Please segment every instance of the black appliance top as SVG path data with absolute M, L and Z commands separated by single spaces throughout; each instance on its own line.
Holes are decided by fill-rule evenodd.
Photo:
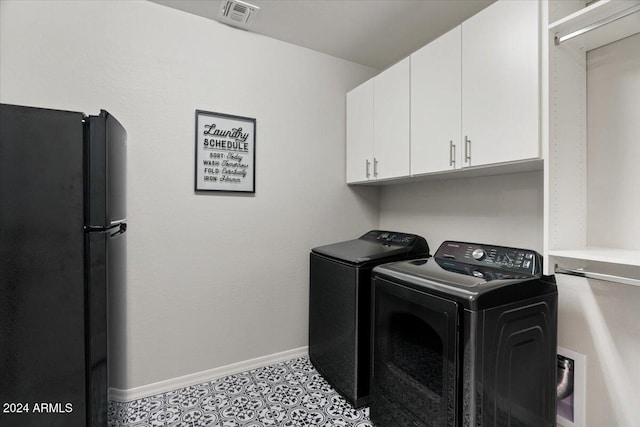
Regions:
M 418 235 L 388 231 L 373 230 L 366 233 L 358 239 L 350 240 L 319 247 L 312 249 L 313 253 L 325 256 L 358 266 L 370 263 L 396 259 L 403 259 L 429 256 L 429 248 L 425 239 Z
M 102 109 L 100 115 L 84 117 L 86 178 L 85 184 L 85 229 L 98 231 L 117 227 L 122 231 L 126 230 L 126 146 L 127 134 L 124 128 L 115 117 Z
M 542 275 L 542 263 L 540 254 L 531 250 L 481 244 L 450 241 L 444 241 L 433 258 L 390 263 L 378 266 L 373 270 L 374 277 L 391 278 L 415 289 L 421 290 L 457 300 L 464 306 L 471 309 L 485 308 L 556 291 L 555 278 Z

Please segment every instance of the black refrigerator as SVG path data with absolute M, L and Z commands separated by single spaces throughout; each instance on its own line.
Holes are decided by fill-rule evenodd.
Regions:
M 126 232 L 126 131 L 116 119 L 104 110 L 97 116 L 87 116 L 83 113 L 0 104 L 0 426 L 41 427 L 107 426 L 108 384 L 108 292 L 122 290 L 125 284 Z

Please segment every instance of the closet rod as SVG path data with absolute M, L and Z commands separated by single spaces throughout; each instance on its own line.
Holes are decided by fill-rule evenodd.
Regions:
M 632 278 L 599 273 L 588 271 L 581 268 L 579 269 L 567 269 L 556 266 L 555 273 L 564 274 L 606 281 L 635 286 L 640 286 L 640 280 Z
M 625 17 L 640 10 L 640 4 L 638 4 L 594 23 L 566 35 L 562 36 L 556 35 L 554 39 L 555 45 L 559 45 L 561 43 L 588 32 L 596 29 L 613 22 L 617 20 Z

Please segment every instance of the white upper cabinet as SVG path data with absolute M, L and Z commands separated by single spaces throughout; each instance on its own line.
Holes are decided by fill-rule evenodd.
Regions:
M 410 59 L 406 58 L 348 93 L 347 98 L 347 126 L 346 171 L 347 183 L 359 183 L 405 177 L 409 176 L 409 131 L 410 119 L 409 115 Z
M 492 4 L 457 27 L 365 83 L 367 95 L 361 86 L 347 95 L 347 183 L 387 180 L 467 169 L 459 174 L 507 173 L 538 169 L 542 166 L 541 152 L 540 49 L 541 4 L 536 0 L 501 0 Z
M 462 23 L 462 136 L 463 166 L 475 166 L 536 158 L 540 158 L 539 119 L 539 29 L 540 23 L 539 2 L 531 0 L 517 1 L 498 1 Z
M 410 118 L 409 114 L 410 102 L 410 59 L 406 58 L 389 68 L 374 78 L 374 109 L 373 113 L 374 133 L 374 162 L 373 167 L 375 179 L 389 179 L 409 176 L 409 169 L 410 165 L 409 158 Z
M 445 171 L 461 168 L 461 146 L 460 142 L 461 124 L 461 27 L 458 26 L 411 55 L 411 98 L 410 102 L 411 130 L 411 175 L 417 175 Z
M 346 101 L 347 111 L 346 134 L 347 141 L 346 148 L 346 173 L 347 183 L 365 182 L 373 177 L 373 112 L 373 97 L 374 81 L 371 79 L 347 93 Z

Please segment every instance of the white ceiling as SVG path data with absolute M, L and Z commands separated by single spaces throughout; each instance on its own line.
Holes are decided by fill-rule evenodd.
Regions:
M 470 17 L 496 0 L 245 0 L 261 9 L 247 30 L 381 70 L 395 63 Z M 217 20 L 222 0 L 149 0 L 156 3 L 211 19 Z

